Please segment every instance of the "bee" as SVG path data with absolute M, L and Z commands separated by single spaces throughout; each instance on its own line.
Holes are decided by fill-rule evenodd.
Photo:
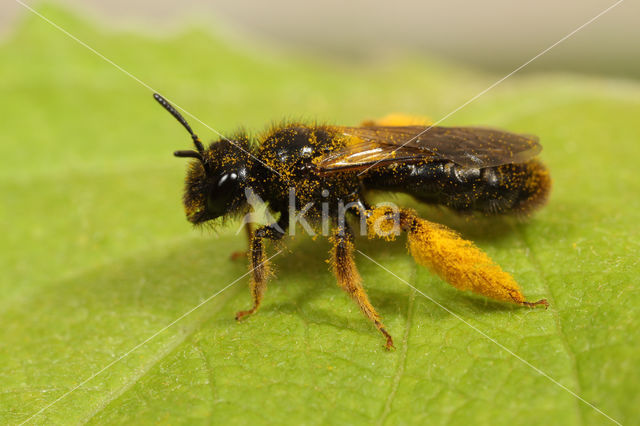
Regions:
M 402 116 L 380 121 L 368 121 L 357 127 L 293 123 L 275 126 L 253 142 L 245 132 L 204 146 L 182 115 L 158 93 L 153 97 L 185 127 L 191 136 L 195 149 L 175 151 L 174 156 L 194 159 L 188 166 L 183 201 L 188 222 L 198 225 L 246 211 L 248 207 L 247 191 L 251 191 L 265 201 L 277 220 L 253 230 L 248 224 L 252 306 L 236 314 L 237 321 L 256 312 L 263 300 L 270 271 L 265 250 L 265 240 L 281 240 L 290 226 L 295 226 L 295 207 L 304 206 L 305 219 L 316 229 L 321 225 L 329 230 L 326 234 L 331 242 L 330 261 L 339 286 L 356 302 L 363 313 L 386 339 L 385 348 L 393 349 L 393 340 L 366 294 L 354 260 L 354 233 L 345 215 L 361 221 L 369 238 L 395 239 L 399 233 L 406 233 L 408 250 L 418 263 L 425 266 L 457 289 L 471 291 L 496 300 L 532 307 L 539 305 L 548 306 L 546 299 L 531 302 L 526 300 L 515 280 L 472 243 L 445 226 L 420 218 L 413 209 L 370 205 L 366 196 L 372 189 L 409 194 L 420 202 L 447 207 L 457 213 L 477 212 L 489 215 L 528 215 L 546 202 L 552 184 L 548 170 L 536 157 L 542 149 L 536 137 L 479 127 L 443 127 L 420 124 Z

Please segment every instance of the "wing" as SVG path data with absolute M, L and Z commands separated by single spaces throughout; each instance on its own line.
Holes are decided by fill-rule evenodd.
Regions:
M 349 138 L 346 146 L 328 153 L 317 161 L 318 168 L 325 173 L 348 170 L 359 170 L 401 162 L 415 162 L 430 159 L 450 161 L 465 167 L 483 168 L 515 163 L 521 163 L 536 156 L 542 149 L 536 137 L 511 133 L 493 129 L 476 127 L 378 126 L 366 126 L 362 127 L 336 127 L 338 132 Z

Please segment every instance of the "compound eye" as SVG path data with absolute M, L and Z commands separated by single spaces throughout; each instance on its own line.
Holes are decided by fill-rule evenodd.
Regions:
M 238 176 L 235 172 L 229 172 L 231 173 L 226 173 L 221 176 L 217 183 L 216 188 L 218 189 L 222 189 L 229 188 L 233 186 L 237 180 Z
M 228 212 L 231 209 L 234 198 L 235 190 L 237 186 L 238 176 L 236 172 L 229 172 L 220 176 L 220 177 L 212 189 L 207 201 L 207 209 L 210 216 L 217 217 L 222 216 Z

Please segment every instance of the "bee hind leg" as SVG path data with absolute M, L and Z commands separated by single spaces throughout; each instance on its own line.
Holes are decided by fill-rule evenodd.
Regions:
M 349 230 L 343 227 L 339 227 L 330 238 L 333 245 L 331 252 L 331 264 L 339 285 L 358 305 L 365 316 L 374 323 L 378 330 L 382 333 L 386 340 L 385 348 L 389 350 L 394 348 L 392 336 L 388 333 L 375 309 L 371 304 L 365 291 L 362 285 L 362 280 L 358 272 L 353 256 L 354 245 L 353 242 L 353 236 Z
M 402 209 L 395 212 L 389 208 L 378 208 L 373 210 L 368 218 L 369 236 L 386 238 L 393 237 L 391 231 L 397 226 L 408 235 L 408 247 L 410 253 L 418 263 L 427 267 L 451 285 L 461 290 L 471 291 L 499 301 L 514 303 L 528 307 L 549 306 L 545 298 L 533 303 L 526 300 L 512 275 L 504 271 L 486 254 L 471 242 L 464 239 L 454 231 L 442 225 L 430 222 L 419 217 L 412 209 Z

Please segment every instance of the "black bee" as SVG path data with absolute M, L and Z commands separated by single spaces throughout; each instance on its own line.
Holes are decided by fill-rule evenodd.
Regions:
M 354 243 L 353 233 L 344 218 L 345 214 L 361 220 L 369 237 L 392 239 L 401 231 L 407 233 L 409 251 L 418 262 L 426 266 L 457 288 L 472 291 L 499 300 L 528 306 L 547 305 L 546 300 L 526 302 L 514 279 L 471 243 L 446 227 L 421 219 L 412 210 L 370 206 L 366 198 L 368 190 L 384 190 L 406 193 L 425 203 L 443 205 L 457 212 L 479 212 L 487 214 L 528 214 L 545 203 L 551 186 L 550 176 L 544 165 L 534 157 L 542 150 L 535 137 L 476 127 L 439 127 L 415 124 L 410 118 L 398 117 L 354 127 L 292 123 L 274 127 L 253 144 L 245 133 L 217 141 L 205 147 L 183 117 L 160 94 L 153 97 L 186 128 L 193 140 L 196 150 L 176 151 L 174 156 L 193 158 L 188 170 L 183 201 L 187 219 L 195 225 L 246 211 L 248 191 L 261 198 L 278 218 L 274 223 L 252 230 L 249 226 L 250 246 L 252 308 L 237 313 L 236 320 L 256 312 L 264 295 L 269 268 L 263 241 L 282 239 L 291 223 L 302 222 L 295 209 L 302 209 L 305 224 L 310 223 L 313 229 L 324 228 L 332 242 L 331 263 L 339 285 L 357 302 L 363 312 L 386 338 L 386 348 L 393 348 L 393 341 L 367 297 L 353 259 Z

